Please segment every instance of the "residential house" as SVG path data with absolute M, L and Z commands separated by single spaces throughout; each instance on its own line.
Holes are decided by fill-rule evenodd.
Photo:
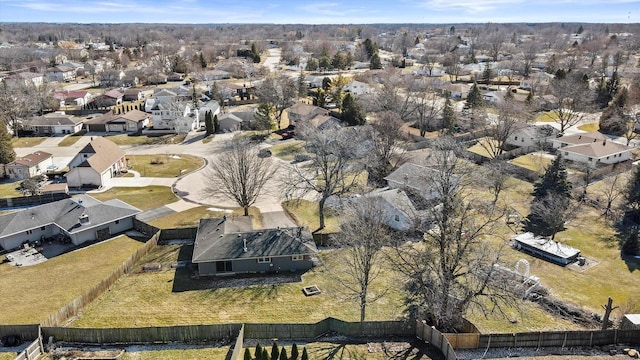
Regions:
M 69 164 L 69 171 L 66 175 L 69 188 L 86 186 L 99 187 L 106 185 L 110 179 L 114 177 L 123 170 L 127 168 L 127 162 L 124 151 L 114 143 L 107 139 L 102 137 L 93 137 L 91 141 L 73 158 Z
M 52 158 L 52 154 L 42 151 L 38 151 L 22 157 L 17 158 L 13 161 L 5 165 L 6 176 L 13 180 L 23 180 L 38 175 L 43 174 Z
M 232 132 L 242 130 L 243 120 L 237 116 L 233 113 L 225 113 L 218 118 L 219 124 L 219 132 Z
M 107 122 L 111 120 L 115 116 L 111 110 L 106 113 L 97 115 L 85 121 L 85 127 L 88 132 L 106 132 L 107 130 L 106 126 Z
M 51 81 L 64 82 L 68 82 L 74 80 L 76 77 L 76 70 L 74 67 L 66 65 L 59 65 L 54 67 L 53 67 L 46 70 L 46 74 L 47 78 Z
M 173 72 L 167 76 L 167 80 L 170 81 L 181 81 L 185 79 L 185 75 L 186 74 Z
M 629 160 L 631 156 L 631 152 L 633 148 L 615 142 L 611 140 L 606 136 L 598 132 L 591 132 L 587 133 L 583 133 L 563 136 L 552 139 L 553 147 L 568 160 L 584 163 L 594 166 L 601 164 L 613 164 Z
M 299 125 L 303 123 L 307 123 L 312 126 L 322 131 L 330 129 L 334 129 L 342 127 L 342 123 L 341 120 L 332 116 L 323 114 L 319 114 L 308 120 L 302 121 L 298 121 L 297 124 Z
M 61 200 L 11 213 L 0 216 L 0 246 L 5 250 L 16 249 L 26 242 L 33 242 L 57 236 L 63 236 L 69 239 L 75 246 L 90 241 L 100 241 L 133 228 L 133 219 L 141 210 L 117 199 L 101 202 L 87 195 L 82 195 L 77 197 Z
M 106 132 L 138 132 L 149 125 L 151 118 L 151 114 L 134 109 L 120 115 L 116 115 L 107 120 L 105 128 Z
M 165 102 L 156 102 L 151 111 L 153 115 L 153 130 L 170 130 L 177 133 L 185 133 L 200 128 L 200 124 L 199 113 L 196 109 L 192 110 L 190 102 L 177 101 Z
M 443 87 L 442 90 L 445 93 L 449 93 L 449 98 L 456 100 L 465 100 L 467 97 L 470 90 L 471 86 L 467 84 L 448 84 Z
M 102 94 L 96 97 L 93 102 L 96 105 L 100 107 L 110 107 L 118 105 L 122 103 L 124 95 L 123 93 L 116 89 L 111 89 L 113 90 L 106 91 Z
M 230 74 L 228 71 L 218 70 L 208 70 L 210 71 L 206 71 L 199 76 L 198 79 L 206 84 L 210 81 L 221 80 L 230 78 Z
M 421 197 L 427 201 L 437 200 L 440 195 L 437 188 L 435 190 L 432 179 L 439 179 L 439 170 L 408 162 L 401 165 L 400 167 L 384 178 L 387 182 L 390 189 L 403 189 Z M 460 179 L 454 179 L 456 183 Z
M 550 141 L 551 139 L 555 138 L 559 131 L 550 125 L 543 125 L 539 126 L 533 125 L 529 125 L 515 130 L 507 137 L 505 143 L 509 145 L 521 147 L 535 146 L 539 146 Z
M 355 202 L 371 200 L 373 204 L 375 211 L 380 211 L 382 214 L 382 222 L 386 225 L 396 230 L 405 231 L 412 229 L 414 226 L 414 222 L 418 215 L 418 212 L 412 201 L 404 190 L 398 188 L 394 189 L 386 188 L 374 190 L 358 198 Z M 365 216 L 368 216 L 367 208 L 363 208 Z
M 123 96 L 123 101 L 138 101 L 144 99 L 144 93 L 141 89 L 129 88 L 124 91 Z
M 87 104 L 91 99 L 91 94 L 86 91 L 55 91 L 52 96 L 59 101 L 60 107 L 71 106 L 83 106 Z
M 313 267 L 317 262 L 316 254 L 317 250 L 312 236 L 308 228 L 298 227 L 253 230 L 251 217 L 201 218 L 198 228 L 191 262 L 196 265 L 199 276 L 226 275 L 249 273 L 273 273 L 295 271 L 304 271 Z
M 83 125 L 82 119 L 74 116 L 66 114 L 63 112 L 55 112 L 30 119 L 25 125 L 25 130 L 30 131 L 34 134 L 47 136 L 61 134 L 74 134 L 78 132 L 82 129 Z
M 343 87 L 343 91 L 349 92 L 357 96 L 370 93 L 374 90 L 373 89 L 369 84 L 362 82 L 354 80 L 353 80 Z
M 41 73 L 27 72 L 21 72 L 15 74 L 9 75 L 3 79 L 8 88 L 21 88 L 26 86 L 29 87 L 34 87 L 38 88 L 44 84 L 44 77 Z
M 320 107 L 308 104 L 302 103 L 296 103 L 296 104 L 288 108 L 287 112 L 290 124 L 295 125 L 297 122 L 302 121 L 310 120 L 317 115 L 328 115 L 329 111 Z

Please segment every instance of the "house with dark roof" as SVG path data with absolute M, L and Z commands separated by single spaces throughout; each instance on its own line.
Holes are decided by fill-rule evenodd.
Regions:
M 283 271 L 303 271 L 312 268 L 317 262 L 316 254 L 317 250 L 312 236 L 308 228 L 299 227 L 253 230 L 251 217 L 201 218 L 198 228 L 191 262 L 196 265 L 200 276 L 229 275 L 247 273 L 275 273 Z
M 63 112 L 56 112 L 32 118 L 25 123 L 25 130 L 31 131 L 35 135 L 40 135 L 49 136 L 59 134 L 74 134 L 80 131 L 83 126 L 83 122 L 81 118 L 66 114 Z
M 135 101 L 142 100 L 144 97 L 144 93 L 141 89 L 133 88 L 129 88 L 124 90 L 123 99 L 123 101 Z
M 111 89 L 113 90 L 106 91 L 102 94 L 99 95 L 94 98 L 93 102 L 96 106 L 105 107 L 115 106 L 121 104 L 123 101 L 124 94 L 116 89 Z
M 115 115 L 106 121 L 105 128 L 106 132 L 135 132 L 140 131 L 149 125 L 151 119 L 151 115 L 145 112 L 134 109 L 120 115 Z
M 99 187 L 106 185 L 110 179 L 114 177 L 123 170 L 127 168 L 127 164 L 125 156 L 125 152 L 114 143 L 107 139 L 102 137 L 93 137 L 91 141 L 73 158 L 69 164 L 69 171 L 66 175 L 69 188 L 86 186 Z
M 553 147 L 568 160 L 589 164 L 595 166 L 598 164 L 613 164 L 629 160 L 631 156 L 632 147 L 617 143 L 611 140 L 605 135 L 598 132 L 590 132 L 563 136 L 552 139 Z
M 428 201 L 437 200 L 440 195 L 439 190 L 434 187 L 440 177 L 440 170 L 408 162 L 401 165 L 400 167 L 384 178 L 391 189 L 402 189 L 411 193 L 419 196 Z M 459 179 L 454 179 L 454 181 L 459 182 Z
M 14 180 L 23 180 L 38 175 L 43 174 L 48 164 L 48 161 L 52 159 L 52 154 L 42 151 L 38 151 L 22 157 L 17 158 L 13 161 L 5 165 L 6 176 Z
M 86 130 L 89 132 L 106 132 L 106 126 L 107 122 L 111 120 L 114 116 L 113 112 L 114 111 L 110 110 L 103 114 L 94 115 L 84 122 Z
M 78 245 L 88 241 L 98 241 L 107 239 L 113 234 L 124 232 L 133 228 L 133 217 L 142 211 L 117 199 L 102 202 L 86 195 L 79 196 L 29 208 L 0 216 L 0 245 L 5 251 L 20 247 L 25 242 L 32 242 L 61 235 L 69 239 L 73 244 Z

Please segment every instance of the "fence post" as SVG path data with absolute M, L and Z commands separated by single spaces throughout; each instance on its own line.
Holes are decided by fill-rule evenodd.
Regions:
M 593 347 L 593 342 L 592 344 L 593 338 L 593 331 L 591 331 L 590 334 L 590 339 L 589 346 L 592 347 Z
M 540 331 L 539 334 L 537 349 L 540 349 L 541 342 L 542 336 L 542 331 Z
M 563 350 L 566 345 L 567 336 L 567 332 L 564 333 L 564 338 L 562 346 L 562 348 Z

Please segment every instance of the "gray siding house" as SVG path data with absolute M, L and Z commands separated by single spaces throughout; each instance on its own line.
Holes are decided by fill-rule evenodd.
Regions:
M 312 268 L 317 262 L 315 255 L 317 250 L 311 234 L 307 228 L 299 227 L 253 230 L 251 217 L 231 217 L 229 218 L 209 218 L 200 220 L 195 242 L 192 263 L 196 264 L 199 276 L 228 275 L 247 273 L 276 273 L 282 271 L 303 271 Z

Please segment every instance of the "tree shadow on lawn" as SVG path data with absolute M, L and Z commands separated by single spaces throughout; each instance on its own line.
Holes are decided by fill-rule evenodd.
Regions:
M 622 259 L 625 263 L 629 271 L 629 272 L 633 273 L 636 270 L 640 270 L 640 256 L 636 256 L 623 254 L 621 252 L 621 257 Z
M 351 350 L 347 345 L 367 345 L 370 353 L 383 353 L 386 359 L 401 360 L 424 360 L 429 359 L 440 360 L 444 360 L 445 358 L 441 351 L 434 346 L 420 341 L 416 339 L 364 339 L 350 339 L 338 342 L 327 342 L 325 346 L 317 348 L 310 354 L 315 358 L 330 359 L 366 359 L 368 355 Z

